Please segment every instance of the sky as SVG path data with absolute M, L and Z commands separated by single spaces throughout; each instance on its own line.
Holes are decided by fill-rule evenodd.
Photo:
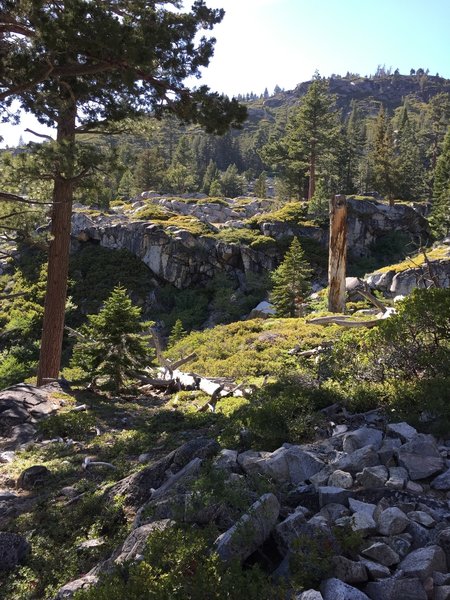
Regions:
M 323 77 L 333 74 L 345 75 L 347 71 L 367 75 L 375 73 L 378 65 L 400 69 L 401 74 L 409 74 L 411 68 L 428 68 L 431 73 L 450 78 L 450 0 L 205 0 L 210 8 L 224 8 L 226 13 L 222 23 L 215 27 L 212 33 L 217 40 L 214 55 L 208 68 L 203 70 L 201 79 L 192 81 L 192 86 L 206 84 L 213 90 L 232 96 L 252 92 L 259 94 L 267 88 L 271 93 L 276 85 L 287 90 L 293 89 L 300 82 L 309 80 L 317 69 Z M 23 132 L 26 126 L 43 133 L 45 129 L 27 116 L 18 127 L 0 124 L 0 133 L 5 139 L 4 145 L 16 145 L 21 134 L 26 141 L 37 138 Z

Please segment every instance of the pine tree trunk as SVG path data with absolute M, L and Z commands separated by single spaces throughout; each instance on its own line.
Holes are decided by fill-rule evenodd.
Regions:
M 59 120 L 57 132 L 57 141 L 60 145 L 59 151 L 64 153 L 64 175 L 60 172 L 55 176 L 52 201 L 51 236 L 48 259 L 48 270 L 40 353 L 37 380 L 38 387 L 44 384 L 50 379 L 57 378 L 60 370 L 67 286 L 73 192 L 74 183 L 72 179 L 73 159 L 70 155 L 71 151 L 70 145 L 75 142 L 76 104 L 72 98 L 67 98 Z
M 315 178 L 316 156 L 316 142 L 314 139 L 311 144 L 310 164 L 309 173 L 308 201 L 314 196 L 315 190 Z
M 347 242 L 347 204 L 345 195 L 335 195 L 330 202 L 330 231 L 329 254 L 329 263 L 328 278 L 329 282 L 328 311 L 342 313 L 345 311 L 345 298 L 346 290 L 345 286 L 346 270 Z

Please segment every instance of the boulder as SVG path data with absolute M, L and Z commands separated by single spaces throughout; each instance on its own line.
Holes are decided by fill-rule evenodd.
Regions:
M 376 580 L 385 578 L 390 576 L 390 570 L 389 568 L 378 563 L 365 558 L 359 555 L 359 560 L 366 568 L 370 579 Z
M 353 485 L 353 478 L 351 474 L 347 472 L 339 470 L 336 470 L 329 476 L 328 481 L 328 486 L 339 487 L 345 489 L 350 489 Z
M 422 581 L 428 578 L 434 571 L 446 573 L 447 569 L 447 563 L 445 554 L 442 548 L 436 545 L 426 547 L 417 549 L 412 552 L 405 557 L 400 564 L 399 568 L 406 577 L 417 577 Z
M 30 550 L 30 545 L 25 538 L 18 534 L 7 532 L 0 532 L 0 571 L 8 571 L 24 561 Z
M 88 574 L 83 576 L 76 580 L 70 582 L 59 589 L 56 595 L 53 600 L 66 600 L 72 598 L 78 591 L 87 589 L 97 584 L 99 579 L 97 575 L 90 575 Z
M 450 468 L 444 472 L 437 476 L 431 483 L 431 487 L 438 490 L 449 491 L 450 489 Z
M 397 553 L 393 550 L 386 544 L 382 542 L 376 542 L 362 550 L 362 554 L 366 557 L 375 561 L 387 567 L 400 563 L 400 558 Z
M 343 442 L 343 451 L 350 454 L 356 450 L 370 445 L 377 450 L 381 446 L 383 435 L 380 430 L 367 427 L 362 427 L 344 435 Z
M 247 558 L 265 541 L 272 531 L 277 521 L 280 510 L 280 505 L 278 500 L 275 495 L 271 493 L 265 494 L 251 506 L 247 513 L 242 516 L 231 528 L 217 538 L 215 542 L 216 551 L 223 561 L 228 562 L 234 558 L 236 558 L 242 562 Z
M 349 506 L 352 511 L 355 512 L 363 513 L 373 518 L 376 509 L 376 505 L 358 500 L 353 498 L 349 498 Z
M 346 455 L 339 459 L 337 463 L 334 465 L 336 469 L 346 471 L 354 475 L 359 472 L 363 471 L 364 468 L 371 467 L 379 465 L 379 458 L 375 449 L 371 446 L 366 446 L 356 450 L 350 454 Z
M 358 532 L 364 537 L 369 535 L 376 530 L 376 524 L 373 518 L 368 514 L 364 512 L 355 512 L 352 516 L 350 521 L 350 525 L 353 531 Z
M 409 524 L 409 520 L 403 511 L 396 507 L 391 507 L 381 512 L 377 519 L 379 533 L 386 536 L 392 536 L 403 532 Z
M 349 584 L 364 583 L 368 581 L 368 575 L 366 567 L 362 563 L 351 560 L 343 556 L 334 556 L 332 559 L 332 564 L 334 576 L 344 582 Z
M 371 600 L 427 600 L 427 595 L 421 582 L 416 578 L 398 578 L 388 577 L 375 582 L 371 582 L 366 585 L 364 589 Z
M 366 594 L 336 578 L 330 578 L 323 581 L 320 587 L 321 592 L 324 600 L 370 600 Z
M 309 510 L 299 505 L 295 511 L 275 527 L 273 535 L 279 549 L 284 553 L 291 547 L 292 542 L 298 538 L 304 531 L 303 526 L 306 522 L 306 520 Z
M 378 466 L 370 467 L 365 467 L 361 473 L 357 473 L 356 478 L 356 483 L 365 488 L 374 488 L 383 487 L 388 479 L 388 472 L 387 468 L 383 464 Z
M 407 470 L 403 467 L 389 467 L 389 478 L 385 485 L 388 489 L 402 490 L 406 486 L 408 479 L 408 474 Z
M 403 442 L 407 442 L 412 440 L 418 433 L 416 429 L 405 422 L 401 422 L 397 423 L 391 423 L 387 425 L 386 430 L 387 435 L 399 438 Z
M 318 488 L 319 498 L 319 503 L 321 507 L 323 507 L 328 504 L 342 504 L 347 507 L 348 503 L 348 499 L 350 495 L 349 491 L 342 488 L 331 486 L 322 486 Z
M 297 595 L 295 600 L 323 600 L 323 596 L 322 595 L 319 591 L 313 590 L 312 589 L 299 593 L 301 594 Z
M 418 434 L 408 442 L 402 445 L 397 451 L 397 456 L 399 465 L 404 467 L 408 470 L 410 478 L 413 480 L 423 479 L 435 474 L 444 468 L 444 460 L 441 456 L 436 442 L 432 436 L 422 434 Z
M 447 561 L 447 565 L 450 571 L 450 528 L 446 528 L 440 532 L 436 540 L 439 545 L 443 550 L 446 556 Z
M 35 465 L 28 468 L 21 472 L 18 479 L 16 484 L 17 488 L 28 490 L 32 490 L 43 486 L 46 482 L 51 474 L 48 468 L 42 465 Z
M 160 532 L 174 525 L 174 521 L 167 519 L 146 524 L 133 530 L 125 540 L 119 550 L 115 554 L 114 560 L 115 564 L 120 564 L 138 559 L 140 555 L 142 555 L 146 545 L 148 537 L 155 532 Z

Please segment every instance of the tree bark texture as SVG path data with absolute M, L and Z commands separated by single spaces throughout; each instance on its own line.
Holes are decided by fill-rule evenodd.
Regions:
M 65 311 L 69 259 L 73 187 L 73 157 L 70 146 L 75 142 L 76 110 L 76 102 L 69 96 L 61 113 L 57 131 L 57 141 L 60 146 L 61 155 L 60 162 L 64 162 L 64 166 L 55 176 L 52 200 L 51 235 L 48 258 L 48 270 L 40 353 L 37 380 L 38 387 L 44 384 L 49 380 L 57 378 L 60 370 Z
M 345 311 L 345 301 L 346 289 L 345 285 L 346 271 L 347 247 L 347 203 L 345 195 L 335 195 L 330 202 L 330 229 L 328 282 L 329 283 L 328 310 L 331 312 L 341 313 Z

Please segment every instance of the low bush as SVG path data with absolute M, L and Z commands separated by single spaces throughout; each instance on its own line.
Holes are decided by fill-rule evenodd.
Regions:
M 215 531 L 194 529 L 188 530 L 170 528 L 161 532 L 157 532 L 149 537 L 142 562 L 125 565 L 122 570 L 105 577 L 97 587 L 75 593 L 74 600 L 164 600 L 242 600 L 274 600 L 284 598 L 282 591 L 272 586 L 267 577 L 256 567 L 243 570 L 237 562 L 227 565 L 222 562 L 216 554 L 210 552 L 210 548 L 216 533 Z

